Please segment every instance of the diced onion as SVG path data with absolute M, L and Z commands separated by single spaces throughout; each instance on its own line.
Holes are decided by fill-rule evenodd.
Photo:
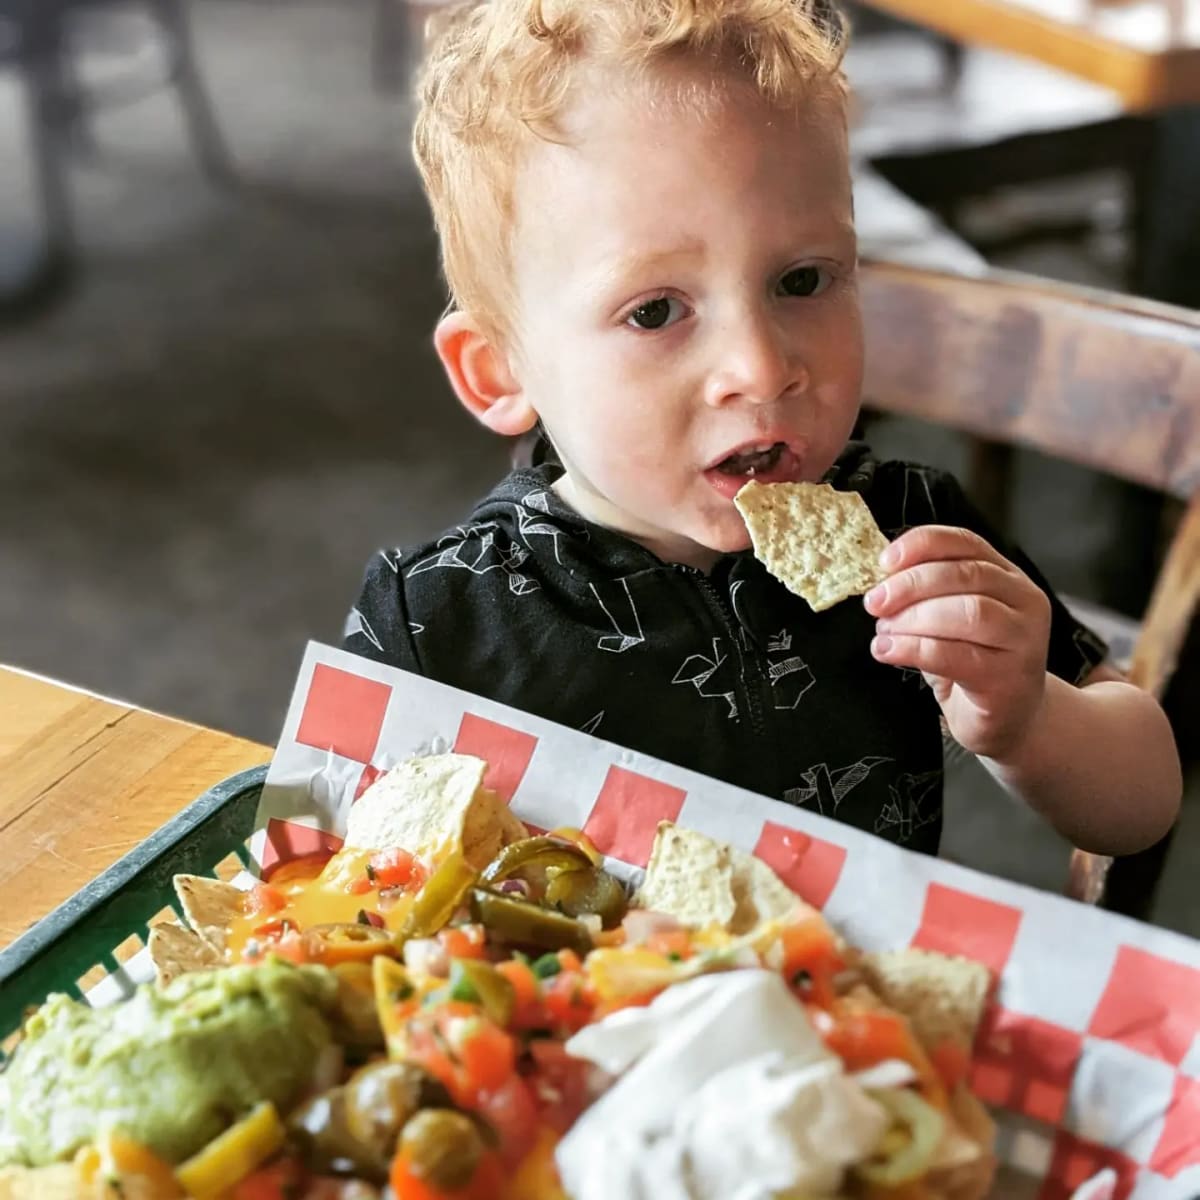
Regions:
M 654 933 L 671 931 L 682 928 L 679 922 L 669 915 L 641 909 L 630 909 L 625 915 L 622 924 L 626 934 L 627 944 L 640 944 L 646 942 Z
M 409 970 L 418 975 L 448 976 L 449 964 L 444 947 L 434 938 L 413 938 L 406 942 L 404 948 L 404 961 Z

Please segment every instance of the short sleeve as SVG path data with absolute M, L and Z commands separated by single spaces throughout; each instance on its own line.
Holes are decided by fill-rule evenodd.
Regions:
M 1052 674 L 1074 685 L 1080 685 L 1095 667 L 1107 658 L 1108 647 L 1105 641 L 1073 615 L 1032 560 L 1016 545 L 997 532 L 968 498 L 955 478 L 943 472 L 931 472 L 929 493 L 934 509 L 933 522 L 967 528 L 981 536 L 1025 573 L 1048 597 L 1051 607 L 1051 625 L 1046 669 Z
M 399 568 L 399 554 L 380 552 L 373 557 L 366 568 L 359 597 L 347 616 L 343 636 L 343 646 L 347 651 L 417 673 L 422 673 L 416 649 Z

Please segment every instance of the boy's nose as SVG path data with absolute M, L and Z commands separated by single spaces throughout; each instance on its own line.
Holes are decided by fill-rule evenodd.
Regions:
M 737 329 L 727 329 L 718 336 L 717 362 L 706 383 L 705 398 L 708 404 L 715 407 L 736 401 L 765 404 L 777 401 L 786 394 L 805 391 L 809 382 L 807 370 L 794 350 L 785 343 L 781 333 L 769 320 L 744 321 Z

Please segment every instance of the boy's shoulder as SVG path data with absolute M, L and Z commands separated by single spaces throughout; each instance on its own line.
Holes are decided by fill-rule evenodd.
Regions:
M 559 470 L 553 463 L 510 472 L 474 507 L 465 520 L 424 543 L 378 554 L 370 568 L 391 575 L 404 593 L 445 596 L 468 591 L 475 597 L 520 597 L 548 587 L 556 591 L 583 591 L 596 573 L 621 568 L 647 553 L 620 536 L 588 523 L 557 497 L 553 484 Z

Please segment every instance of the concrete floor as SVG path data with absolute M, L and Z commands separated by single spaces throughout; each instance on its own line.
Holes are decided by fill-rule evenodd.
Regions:
M 443 302 L 430 223 L 407 158 L 407 103 L 372 88 L 370 3 L 360 0 L 198 0 L 194 7 L 200 49 L 217 112 L 239 168 L 236 188 L 217 189 L 198 175 L 171 94 L 157 89 L 140 102 L 105 112 L 94 122 L 98 153 L 72 170 L 83 262 L 77 286 L 67 301 L 37 321 L 0 331 L 0 658 L 159 710 L 270 742 L 276 736 L 305 640 L 337 641 L 363 565 L 376 545 L 409 543 L 453 522 L 505 468 L 506 449 L 467 420 L 452 400 L 430 348 L 429 334 Z M 968 766 L 951 799 L 947 852 L 957 859 L 1040 885 L 1056 887 L 1069 849 Z M 1100 560 L 1106 547 L 1105 502 L 1089 479 L 1034 463 L 1022 519 L 1043 542 L 1030 548 L 1059 584 L 1078 589 L 1097 575 L 1073 566 L 1081 546 Z M 28 227 L 33 219 L 21 109 L 14 82 L 0 74 L 0 227 Z M 1158 920 L 1200 934 L 1200 904 L 1187 880 L 1200 837 L 1198 786 L 1163 891 Z M 883 445 L 954 465 L 955 444 L 893 427 Z M 1072 252 L 1018 264 L 1096 282 L 1101 270 Z M 1035 518 L 1046 487 L 1054 487 L 1065 537 L 1053 538 Z M 87 66 L 100 75 L 113 65 L 101 57 Z

